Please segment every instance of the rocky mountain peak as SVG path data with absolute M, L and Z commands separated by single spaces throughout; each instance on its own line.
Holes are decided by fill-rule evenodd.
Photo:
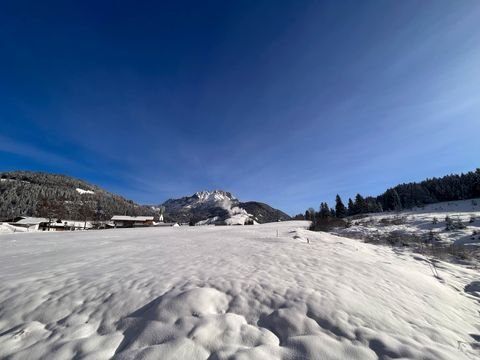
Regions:
M 203 191 L 197 192 L 193 195 L 196 197 L 201 201 L 204 202 L 221 202 L 227 200 L 238 200 L 229 192 L 228 192 L 221 190 L 214 190 L 212 191 Z

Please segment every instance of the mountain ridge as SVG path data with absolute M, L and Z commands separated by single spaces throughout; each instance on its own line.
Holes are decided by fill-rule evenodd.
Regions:
M 242 202 L 231 193 L 223 190 L 199 191 L 190 196 L 186 196 L 176 199 L 170 199 L 157 206 L 142 205 L 83 180 L 67 175 L 44 172 L 26 171 L 0 171 L 0 218 L 6 219 L 18 216 L 35 216 L 53 218 L 62 218 L 98 220 L 109 220 L 113 215 L 148 216 L 157 216 L 165 209 L 165 221 L 188 223 L 221 224 L 243 224 L 253 222 L 261 223 L 282 220 L 289 220 L 290 216 L 263 203 L 257 202 Z
M 206 224 L 204 223 L 217 224 L 244 224 L 247 222 L 254 222 L 261 223 L 279 221 L 290 220 L 290 216 L 279 210 L 273 208 L 267 204 L 255 201 L 242 202 L 231 193 L 223 190 L 214 190 L 210 191 L 203 191 L 197 192 L 191 195 L 175 199 L 169 199 L 160 205 L 165 207 L 165 215 L 167 219 L 183 223 Z

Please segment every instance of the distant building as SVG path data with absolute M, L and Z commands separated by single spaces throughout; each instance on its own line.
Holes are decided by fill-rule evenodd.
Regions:
M 13 219 L 8 223 L 13 226 L 25 228 L 32 231 L 46 230 L 48 228 L 49 220 L 45 218 L 30 217 L 24 216 L 20 216 Z
M 62 231 L 83 230 L 88 230 L 93 229 L 93 225 L 90 221 L 86 221 L 64 220 L 58 220 L 51 223 L 50 224 L 50 230 L 53 231 Z
M 13 219 L 8 223 L 13 226 L 25 228 L 31 231 L 55 231 L 76 230 L 91 229 L 92 227 L 91 222 L 78 221 L 70 220 L 53 220 L 49 224 L 49 220 L 46 218 L 42 218 L 21 216 Z
M 130 216 L 114 215 L 111 219 L 116 227 L 126 228 L 137 227 L 145 227 L 154 225 L 154 216 Z

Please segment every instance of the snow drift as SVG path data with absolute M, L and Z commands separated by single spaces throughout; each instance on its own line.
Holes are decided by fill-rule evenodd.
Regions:
M 0 243 L 0 358 L 19 359 L 247 359 L 380 359 L 398 358 L 419 359 L 476 359 L 479 355 L 479 271 L 441 262 L 437 264 L 440 279 L 432 275 L 427 258 L 331 235 L 304 230 L 306 222 L 285 222 L 251 227 L 189 227 L 112 230 L 69 233 L 38 233 L 2 235 Z

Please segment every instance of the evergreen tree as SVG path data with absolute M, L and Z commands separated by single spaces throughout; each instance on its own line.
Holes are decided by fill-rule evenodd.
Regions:
M 354 204 L 351 198 L 349 198 L 348 203 L 348 214 L 349 216 L 354 215 Z
M 372 213 L 381 212 L 384 210 L 383 209 L 381 205 L 377 200 L 376 198 L 370 196 L 365 198 L 365 204 L 366 208 L 365 209 L 367 213 Z
M 358 208 L 359 212 L 360 213 L 364 213 L 368 212 L 367 205 L 365 199 L 362 195 L 358 194 L 357 194 L 355 198 L 355 203 Z
M 305 220 L 305 214 L 300 213 L 296 215 L 293 218 L 293 220 Z
M 322 202 L 320 206 L 319 217 L 324 219 L 330 216 L 330 209 L 327 203 L 323 202 Z
M 362 195 L 358 194 L 357 194 L 355 198 L 355 200 L 353 204 L 353 215 L 358 214 L 366 213 L 368 211 L 367 208 L 365 200 Z
M 389 189 L 385 192 L 384 197 L 384 208 L 387 210 L 393 210 L 397 211 L 402 209 L 402 205 L 398 192 L 394 189 Z
M 341 199 L 340 195 L 337 194 L 336 197 L 335 211 L 336 217 L 341 218 L 343 218 L 347 216 L 347 210 Z

